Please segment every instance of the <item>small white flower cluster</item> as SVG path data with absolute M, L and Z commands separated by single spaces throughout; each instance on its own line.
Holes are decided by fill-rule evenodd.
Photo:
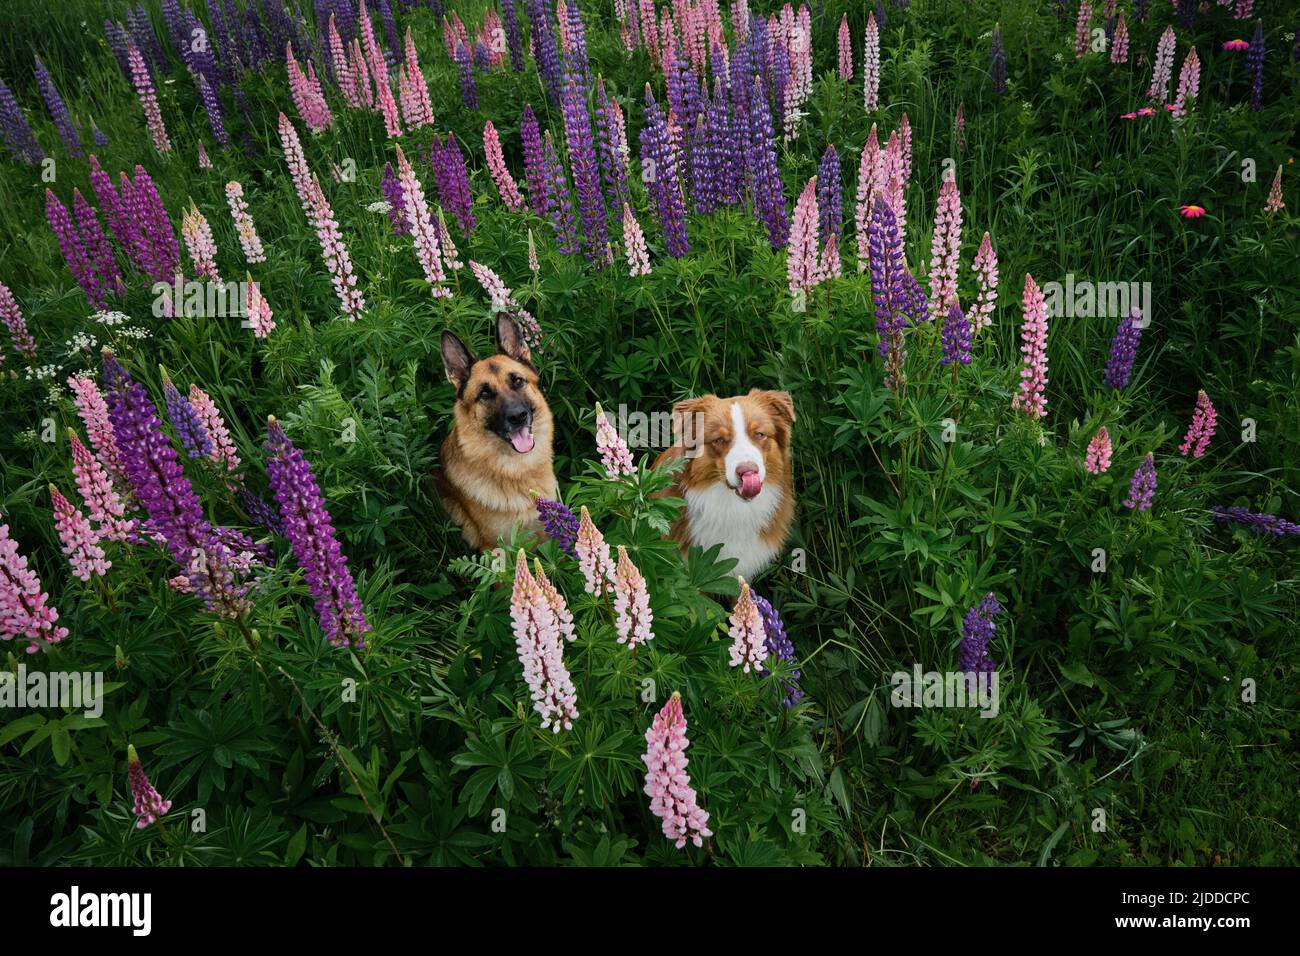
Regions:
M 124 313 L 117 311 L 98 311 L 91 317 L 99 324 L 109 327 L 114 327 L 122 325 L 129 321 L 129 317 Z
M 55 376 L 61 367 L 51 364 L 29 367 L 24 374 L 27 381 L 45 381 Z
M 118 334 L 119 338 L 124 339 L 144 340 L 151 337 L 150 331 L 146 328 L 139 326 L 132 326 L 121 329 Z
M 390 203 L 383 200 L 371 203 L 367 206 L 367 210 L 373 213 L 382 213 L 386 214 L 390 211 L 391 207 Z
M 64 396 L 63 386 L 56 382 L 49 384 L 46 399 L 46 403 L 50 405 L 58 405 L 62 400 Z
M 98 340 L 94 336 L 84 332 L 78 332 L 65 342 L 66 353 L 71 356 L 80 351 L 89 352 L 93 351 L 98 344 Z

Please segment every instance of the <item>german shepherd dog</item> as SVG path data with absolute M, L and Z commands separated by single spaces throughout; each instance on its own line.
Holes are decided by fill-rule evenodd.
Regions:
M 443 331 L 440 348 L 446 376 L 456 390 L 452 431 L 441 447 L 441 462 L 434 481 L 449 516 L 461 529 L 466 541 L 476 550 L 490 550 L 500 538 L 509 538 L 514 525 L 534 534 L 541 532 L 530 490 L 550 498 L 559 498 L 552 462 L 553 418 L 539 385 L 538 373 L 516 321 L 501 314 L 494 325 L 497 354 L 477 361 L 454 332 Z

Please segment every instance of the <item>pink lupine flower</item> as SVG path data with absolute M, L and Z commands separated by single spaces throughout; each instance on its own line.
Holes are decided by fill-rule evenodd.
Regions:
M 265 297 L 261 294 L 259 284 L 253 281 L 251 275 L 246 273 L 246 300 L 245 305 L 246 319 L 256 338 L 261 339 L 266 338 L 276 326 L 271 308 Z
M 607 477 L 613 480 L 625 475 L 634 475 L 636 471 L 630 450 L 624 440 L 606 417 L 599 403 L 595 409 L 596 442 Z
M 629 274 L 634 277 L 650 274 L 651 270 L 646 242 L 643 232 L 628 203 L 624 203 L 623 212 L 623 234 L 625 253 L 629 268 Z
M 137 522 L 126 517 L 126 509 L 122 499 L 107 473 L 74 431 L 68 429 L 73 461 L 73 475 L 76 486 L 87 507 L 90 520 L 96 523 L 99 537 L 111 541 L 127 541 L 131 536 Z
M 369 70 L 362 53 L 359 38 L 354 38 L 349 47 L 349 68 L 353 78 L 355 95 L 362 107 L 368 110 L 375 107 L 375 97 Z
M 389 85 L 386 79 L 376 81 L 378 102 L 385 125 L 386 134 L 389 139 L 397 138 L 401 136 L 403 132 L 398 108 Z
M 1282 166 L 1279 165 L 1270 189 L 1264 208 L 1265 213 L 1273 213 L 1281 211 L 1286 206 L 1283 200 L 1282 187 Z
M 1082 58 L 1088 52 L 1089 30 L 1089 24 L 1093 12 L 1091 4 L 1086 0 L 1081 0 L 1076 21 L 1075 46 L 1076 58 Z
M 562 638 L 569 642 L 576 640 L 576 629 L 574 619 L 563 596 L 545 574 L 539 558 L 534 558 L 534 572 L 537 585 L 545 597 L 555 616 Z
M 247 264 L 257 264 L 265 261 L 266 257 L 260 238 L 257 233 L 248 205 L 244 199 L 243 187 L 237 180 L 226 183 L 225 190 L 229 206 Z
M 399 178 L 403 195 L 403 207 L 413 239 L 417 256 L 423 269 L 427 281 L 431 284 L 433 297 L 451 298 L 451 292 L 444 284 L 446 279 L 437 226 L 431 215 L 423 190 L 412 166 L 398 145 L 397 150 Z
M 876 195 L 880 187 L 880 178 L 882 170 L 882 155 L 878 145 L 877 125 L 873 124 L 861 154 L 857 184 L 855 212 L 855 231 L 857 243 L 857 260 L 859 273 L 865 272 L 869 263 L 869 222 Z
M 137 828 L 144 829 L 156 822 L 170 810 L 173 802 L 163 800 L 160 794 L 150 783 L 144 771 L 137 752 L 133 745 L 128 745 L 128 776 L 133 798 L 133 813 L 138 817 Z
M 1147 92 L 1148 98 L 1155 100 L 1159 104 L 1164 104 L 1168 99 L 1175 49 L 1176 38 L 1173 26 L 1169 25 L 1161 35 L 1158 42 L 1151 83 Z
M 373 25 L 363 0 L 360 5 L 359 26 L 359 37 L 365 52 L 365 61 L 377 86 L 386 85 L 387 75 L 387 69 L 386 62 L 374 32 Z
M 28 329 L 25 319 L 19 306 L 10 289 L 0 282 L 0 319 L 8 329 L 14 349 L 26 358 L 33 360 L 37 357 L 35 342 Z
M 973 264 L 978 286 L 977 297 L 968 315 L 973 334 L 992 324 L 992 315 L 996 307 L 998 283 L 998 263 L 989 233 L 985 232 Z
M 1120 10 L 1111 46 L 1110 60 L 1114 64 L 1127 64 L 1129 43 L 1128 30 L 1124 12 Z
M 954 178 L 946 177 L 943 182 L 937 203 L 929 269 L 930 275 L 930 305 L 932 318 L 941 318 L 947 314 L 949 306 L 956 300 L 962 220 L 960 195 Z
M 864 84 L 864 108 L 869 112 L 874 112 L 878 105 L 880 74 L 880 60 L 879 29 L 873 13 L 869 13 L 869 17 L 865 30 L 865 41 L 863 70 Z
M 132 82 L 145 114 L 149 130 L 156 150 L 161 154 L 171 151 L 171 145 L 158 103 L 157 97 L 149 71 L 140 52 L 133 41 L 127 38 L 127 52 Z
M 183 214 L 181 232 L 197 275 L 206 277 L 217 283 L 222 283 L 215 261 L 217 249 L 209 224 L 192 200 L 190 209 Z
M 416 49 L 412 39 L 411 29 L 408 25 L 405 35 L 405 65 L 411 87 L 414 117 L 408 120 L 408 126 L 415 128 L 426 125 L 431 125 L 434 121 L 431 99 L 424 76 L 420 67 Z
M 212 169 L 213 167 L 204 145 L 201 141 L 198 146 L 197 154 L 198 160 L 198 165 L 200 169 Z
M 518 553 L 510 610 L 517 652 L 530 691 L 534 709 L 542 719 L 541 726 L 555 733 L 572 728 L 572 721 L 579 716 L 576 706 L 576 692 L 562 658 L 563 636 L 560 624 L 550 600 L 529 570 L 525 553 L 522 549 Z
M 580 569 L 584 576 L 586 593 L 598 596 L 611 592 L 615 581 L 616 567 L 610 553 L 610 549 L 603 536 L 590 517 L 587 507 L 583 506 L 580 511 L 580 520 L 575 549 Z
M 464 263 L 458 258 L 458 252 L 446 223 L 445 216 L 442 208 L 438 206 L 437 215 L 437 223 L 440 248 L 446 268 L 454 273 L 464 267 Z
M 515 320 L 520 327 L 526 345 L 531 349 L 540 349 L 542 335 L 540 326 L 535 317 L 520 305 L 498 274 L 483 264 L 471 261 L 470 266 L 472 272 L 484 291 L 489 294 L 491 312 L 506 314 Z
M 1021 335 L 1023 361 L 1020 388 L 1012 403 L 1013 410 L 1020 411 L 1034 418 L 1045 418 L 1047 403 L 1045 393 L 1047 381 L 1048 359 L 1047 354 L 1048 320 L 1045 299 L 1042 292 L 1031 276 L 1027 274 L 1023 299 L 1024 316 Z
M 1187 53 L 1180 70 L 1176 98 L 1171 111 L 1175 117 L 1182 117 L 1186 115 L 1188 108 L 1188 101 L 1193 100 L 1197 97 L 1199 89 L 1200 67 L 1200 60 L 1194 47 Z
M 790 291 L 795 295 L 813 290 L 822 280 L 819 259 L 819 211 L 816 191 L 817 177 L 813 176 L 807 183 L 796 204 L 787 257 L 788 280 Z
M 653 639 L 653 614 L 649 606 L 649 599 L 645 579 L 629 558 L 625 547 L 620 544 L 614 582 L 614 606 L 619 643 L 626 643 L 633 651 L 639 644 Z
M 662 821 L 663 835 L 681 850 L 689 839 L 696 847 L 702 847 L 704 838 L 712 836 L 712 831 L 708 829 L 709 814 L 697 805 L 697 797 L 686 770 L 689 760 L 684 756 L 689 743 L 686 733 L 687 725 L 683 712 L 680 693 L 675 692 L 653 720 L 645 736 L 647 749 L 642 759 L 647 768 L 644 791 L 651 799 L 651 812 Z
M 511 212 L 522 212 L 526 207 L 522 196 L 505 162 L 498 133 L 492 122 L 488 121 L 485 125 L 483 135 L 485 152 L 490 173 L 505 206 Z
M 906 230 L 906 214 L 905 191 L 907 183 L 904 166 L 904 153 L 902 141 L 897 130 L 890 135 L 882 154 L 879 176 L 878 192 L 894 212 L 900 236 L 905 238 Z
M 760 613 L 753 599 L 749 584 L 739 577 L 740 593 L 729 619 L 732 642 L 730 649 L 730 663 L 732 667 L 741 666 L 744 673 L 760 669 L 767 659 L 766 630 Z
M 1241 20 L 1249 19 L 1252 12 L 1254 0 L 1236 0 L 1234 11 L 1234 19 Z M 1220 0 L 1220 5 L 1228 5 Z
M 1199 390 L 1194 415 L 1183 442 L 1178 449 L 1185 458 L 1190 452 L 1195 459 L 1203 456 L 1215 431 L 1217 419 L 1216 412 L 1205 390 Z
M 851 37 L 846 14 L 843 14 L 837 35 L 838 57 L 838 79 L 848 82 L 853 76 L 853 62 L 851 44 Z
M 64 554 L 68 559 L 75 577 L 84 582 L 89 581 L 91 577 L 103 575 L 112 567 L 99 543 L 99 537 L 83 513 L 72 505 L 62 494 L 55 485 L 49 484 L 49 489 L 54 513 L 56 530 L 59 536 Z
M 240 460 L 221 412 L 208 394 L 196 384 L 191 384 L 189 391 L 189 402 L 209 437 L 212 447 L 209 458 L 218 464 L 224 465 L 228 472 L 234 472 L 240 466 Z
M 912 170 L 912 158 L 913 154 L 911 125 L 908 114 L 905 110 L 901 117 L 899 130 L 900 156 L 900 164 L 902 179 L 902 186 L 904 190 L 909 183 Z
M 356 109 L 363 106 L 357 93 L 355 76 L 347 55 L 346 48 L 338 31 L 335 19 L 335 14 L 331 11 L 328 22 L 328 38 L 329 62 L 333 64 L 336 82 L 347 106 Z
M 1112 454 L 1112 443 L 1106 427 L 1102 426 L 1098 430 L 1089 443 L 1086 453 L 1085 467 L 1088 472 L 1095 475 L 1106 472 L 1110 466 Z
M 118 487 L 125 488 L 130 487 L 116 442 L 104 395 L 94 380 L 87 375 L 77 375 L 68 377 L 67 383 L 72 392 L 78 412 L 99 462 Z
M 8 641 L 16 637 L 26 638 L 29 642 L 26 653 L 35 654 L 43 643 L 49 645 L 58 643 L 69 634 L 67 627 L 58 626 L 58 610 L 48 604 L 48 594 L 43 591 L 39 577 L 28 567 L 26 557 L 19 552 L 17 543 L 9 538 L 9 525 L 0 523 L 0 640 Z
M 314 70 L 312 63 L 308 60 L 308 73 L 304 74 L 294 55 L 291 43 L 286 43 L 285 53 L 291 97 L 300 117 L 310 132 L 317 135 L 329 128 L 333 121 L 333 116 L 324 98 L 323 91 Z

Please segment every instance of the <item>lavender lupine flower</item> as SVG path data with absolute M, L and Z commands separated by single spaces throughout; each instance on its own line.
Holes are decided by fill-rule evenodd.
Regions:
M 454 59 L 459 71 L 462 98 L 466 108 L 472 111 L 478 111 L 477 87 L 474 74 L 474 68 L 470 48 L 465 44 L 460 44 L 455 48 Z
M 1006 58 L 1000 32 L 1000 26 L 995 25 L 993 32 L 992 43 L 990 54 L 990 74 L 993 93 L 998 94 L 1005 94 L 1007 90 L 1007 75 Z
M 543 141 L 543 163 L 549 183 L 550 217 L 560 252 L 567 255 L 577 253 L 579 249 L 576 220 L 569 184 L 563 165 L 558 157 L 550 131 L 546 131 Z
M 38 85 L 54 123 L 71 156 L 78 159 L 84 154 L 77 129 L 70 117 L 66 106 L 52 76 L 38 55 L 35 59 L 35 73 Z
M 775 136 L 772 119 L 760 79 L 755 76 L 749 98 L 750 113 L 746 120 L 750 137 L 748 156 L 752 173 L 752 202 L 756 215 L 766 225 L 770 247 L 775 251 L 785 246 L 789 236 L 789 224 L 782 182 L 777 164 Z
M 110 144 L 107 137 L 98 126 L 96 122 L 92 119 L 91 123 L 92 137 L 92 141 L 96 147 L 101 148 L 106 147 Z
M 602 79 L 598 78 L 596 96 L 596 138 L 603 181 L 605 185 L 607 199 L 615 209 L 620 208 L 629 201 L 627 178 L 627 166 L 628 148 L 624 119 L 621 107 L 615 98 L 607 94 Z
M 779 614 L 766 598 L 751 591 L 752 600 L 760 615 L 766 636 L 765 641 L 769 657 L 790 665 L 791 669 L 781 680 L 782 705 L 787 709 L 797 706 L 804 698 L 805 694 L 800 687 L 801 671 L 794 666 L 795 659 L 795 650 Z M 765 665 L 760 670 L 760 676 L 766 677 L 771 673 Z
M 44 154 L 19 105 L 11 90 L 4 82 L 0 80 L 0 135 L 14 158 L 29 165 L 38 163 L 43 159 Z
M 1300 525 L 1275 515 L 1249 512 L 1246 508 L 1237 506 L 1231 507 L 1216 506 L 1211 510 L 1216 523 L 1234 522 L 1242 524 L 1255 533 L 1277 536 L 1300 536 Z
M 12 345 L 17 352 L 30 360 L 35 360 L 37 354 L 35 341 L 28 329 L 25 319 L 19 306 L 10 289 L 0 282 L 0 319 L 8 329 Z
M 878 349 L 882 357 L 886 359 L 890 387 L 896 390 L 902 383 L 902 368 L 906 353 L 903 349 L 903 335 L 908 323 L 904 301 L 907 295 L 906 270 L 904 265 L 902 244 L 893 210 L 883 197 L 878 196 L 872 213 L 868 231 L 869 257 L 876 327 L 879 337 Z
M 701 848 L 704 839 L 713 835 L 708 826 L 709 814 L 697 805 L 697 796 L 686 770 L 688 761 L 684 754 L 689 744 L 686 734 L 687 724 L 683 713 L 680 692 L 675 692 L 654 719 L 645 736 L 647 747 L 642 759 L 647 769 L 644 791 L 651 799 L 650 811 L 662 821 L 662 832 L 679 850 L 689 841 Z
M 169 812 L 173 802 L 164 800 L 148 779 L 134 745 L 128 745 L 128 777 L 133 799 L 132 813 L 137 817 L 137 828 L 144 829 L 153 824 Z
M 125 29 L 120 23 L 105 19 L 103 23 L 106 43 L 128 82 L 131 78 L 129 62 L 127 55 L 128 34 Z
M 1262 100 L 1264 61 L 1266 56 L 1265 39 L 1262 21 L 1258 21 L 1255 30 L 1246 59 L 1246 65 L 1252 77 L 1252 84 L 1249 104 L 1251 111 L 1257 111 L 1261 108 Z
M 268 420 L 267 471 L 274 497 L 279 506 L 285 535 L 290 540 L 295 558 L 304 572 L 322 630 L 329 644 L 360 650 L 365 647 L 364 635 L 371 629 L 356 591 L 346 556 L 342 554 L 331 519 L 309 463 L 289 439 L 275 418 Z
M 819 216 L 819 238 L 826 253 L 821 264 L 821 271 L 824 278 L 838 278 L 841 274 L 841 265 L 839 249 L 843 218 L 842 182 L 840 160 L 833 145 L 828 145 L 822 156 L 817 177 L 817 201 Z
M 1132 313 L 1122 319 L 1113 339 L 1109 360 L 1103 376 L 1104 385 L 1117 390 L 1123 390 L 1129 382 L 1143 327 L 1137 323 L 1142 314 L 1136 308 Z
M 995 669 L 995 664 L 989 655 L 989 644 L 995 635 L 996 627 L 993 618 L 1003 610 L 992 593 L 988 593 L 979 604 L 970 608 L 965 616 L 963 624 L 963 635 L 959 648 L 959 672 L 968 675 L 991 674 Z
M 514 0 L 501 0 L 501 14 L 512 68 L 515 73 L 523 72 L 525 67 L 518 19 L 515 8 Z
M 563 98 L 564 125 L 569 159 L 580 208 L 583 232 L 583 245 L 588 261 L 601 270 L 610 260 L 606 210 L 600 182 L 600 170 L 597 160 L 590 117 L 587 110 L 585 89 L 578 74 L 572 72 L 568 77 Z M 576 0 L 570 9 L 576 10 Z
M 1153 455 L 1148 453 L 1135 471 L 1131 480 L 1129 496 L 1124 502 L 1125 506 L 1131 510 L 1145 511 L 1151 507 L 1157 484 L 1157 477 Z
M 578 0 L 568 0 L 566 11 L 567 21 L 568 48 L 565 58 L 566 72 L 576 74 L 584 91 L 587 87 L 590 68 L 588 58 L 584 27 L 582 21 Z
M 101 310 L 108 306 L 99 278 L 67 209 L 51 190 L 46 189 L 46 214 L 51 228 L 54 233 L 66 263 L 91 304 Z
M 549 0 L 527 0 L 527 10 L 531 34 L 533 54 L 540 75 L 552 102 L 558 104 L 561 96 L 563 81 L 559 51 L 555 35 L 551 27 L 555 20 Z
M 1170 83 L 1175 52 L 1176 37 L 1172 24 L 1162 33 L 1158 42 L 1151 83 L 1146 95 L 1161 106 L 1168 100 Z
M 230 148 L 230 139 L 225 127 L 220 103 L 215 92 L 203 74 L 195 74 L 201 100 L 208 118 L 211 129 L 215 138 L 225 151 Z
M 543 218 L 549 217 L 552 211 L 551 178 L 545 161 L 541 134 L 537 120 L 530 104 L 526 104 L 522 115 L 520 128 L 523 147 L 525 167 L 525 177 L 529 195 L 529 205 L 535 213 Z
M 547 536 L 551 538 L 563 552 L 572 557 L 576 557 L 575 547 L 579 528 L 579 519 L 568 507 L 561 502 L 539 496 L 534 500 L 538 518 Z
M 455 137 L 449 132 L 444 141 L 435 136 L 429 154 L 429 161 L 435 171 L 435 182 L 441 203 L 455 218 L 462 233 L 467 237 L 472 235 L 475 223 L 472 207 L 472 199 L 464 156 Z
M 149 16 L 141 3 L 127 13 L 127 23 L 130 33 L 130 38 L 138 48 L 151 70 L 170 73 L 171 68 L 163 52 L 162 47 Z
M 941 364 L 945 366 L 958 364 L 967 365 L 971 363 L 971 328 L 967 317 L 957 302 L 953 301 L 950 306 L 941 330 L 941 341 L 942 351 Z
M 211 457 L 214 451 L 212 441 L 202 420 L 185 395 L 181 395 L 164 368 L 162 374 L 164 401 L 168 416 L 180 439 L 183 449 L 191 459 Z
M 646 124 L 641 133 L 640 145 L 643 176 L 647 182 L 664 235 L 665 249 L 672 257 L 681 258 L 690 248 L 685 225 L 685 208 L 676 155 L 670 141 L 670 134 L 662 109 L 655 101 L 648 83 L 645 90 L 646 108 Z
M 410 228 L 407 223 L 404 209 L 402 187 L 391 163 L 386 163 L 381 180 L 381 187 L 388 205 L 387 214 L 395 234 L 401 236 L 409 233 Z

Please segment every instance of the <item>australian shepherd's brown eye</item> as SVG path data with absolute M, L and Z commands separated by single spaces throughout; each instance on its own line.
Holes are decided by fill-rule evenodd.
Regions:
M 484 401 L 488 400 L 494 397 L 494 393 L 490 386 L 485 384 L 480 387 L 477 396 L 477 400 Z
M 510 386 L 513 390 L 517 390 L 523 387 L 526 383 L 522 376 L 516 374 L 512 374 L 509 379 Z
M 720 447 L 724 445 L 728 442 L 728 438 L 725 436 L 719 436 L 712 439 L 712 444 L 717 447 Z
M 765 432 L 760 430 L 754 432 L 754 439 L 758 441 L 764 440 L 767 436 Z

